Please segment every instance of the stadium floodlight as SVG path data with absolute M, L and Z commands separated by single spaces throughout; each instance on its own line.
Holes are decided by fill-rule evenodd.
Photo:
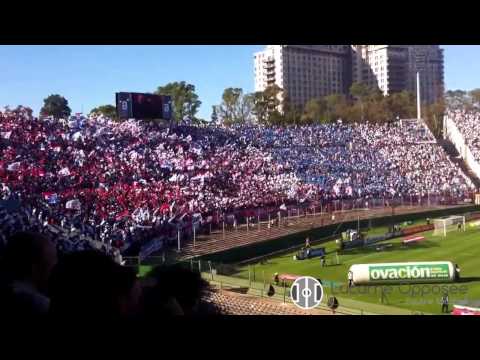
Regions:
M 447 236 L 447 232 L 457 230 L 457 231 L 461 230 L 465 231 L 465 216 L 447 216 L 449 217 L 439 218 L 433 220 L 434 226 L 434 230 L 433 235 L 435 236 L 440 235 Z

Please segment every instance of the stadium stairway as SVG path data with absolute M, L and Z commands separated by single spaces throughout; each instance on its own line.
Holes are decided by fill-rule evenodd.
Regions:
M 480 179 L 471 169 L 466 163 L 464 159 L 460 157 L 460 155 L 455 146 L 450 140 L 442 139 L 444 140 L 439 140 L 439 143 L 450 158 L 451 161 L 462 169 L 462 170 L 471 180 L 477 189 L 480 189 Z
M 462 158 L 452 158 L 452 162 L 453 162 L 459 166 L 465 174 L 469 177 L 476 188 L 477 190 L 480 189 L 480 179 L 471 169 Z
M 240 294 L 231 291 L 219 290 L 214 290 L 208 294 L 205 300 L 216 305 L 220 310 L 222 314 L 233 315 L 330 315 L 331 312 L 324 310 L 302 310 L 291 304 L 274 301 L 269 299 Z

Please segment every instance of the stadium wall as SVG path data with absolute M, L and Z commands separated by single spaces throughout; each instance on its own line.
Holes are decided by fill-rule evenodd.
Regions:
M 460 155 L 460 157 L 464 159 L 466 163 L 479 179 L 480 177 L 480 165 L 475 159 L 463 136 L 452 119 L 445 115 L 445 137 L 451 141 L 455 146 Z
M 198 258 L 196 260 L 209 261 L 217 263 L 224 263 L 228 264 L 235 263 L 244 262 L 248 260 L 261 257 L 295 248 L 303 245 L 307 236 L 310 237 L 312 244 L 321 239 L 323 240 L 319 243 L 330 241 L 333 234 L 337 236 L 342 232 L 348 229 L 356 229 L 359 223 L 355 220 L 339 224 L 334 224 L 293 234 L 283 237 L 250 244 L 242 247 L 238 247 L 215 253 L 205 255 Z M 370 221 L 374 222 L 374 227 L 398 223 L 403 221 L 437 217 L 466 213 L 480 210 L 480 206 L 465 206 L 465 207 L 437 210 L 426 212 L 388 216 L 380 218 L 360 220 L 360 228 L 367 228 Z

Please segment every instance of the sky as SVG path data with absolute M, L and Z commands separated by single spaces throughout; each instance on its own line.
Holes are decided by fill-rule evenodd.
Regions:
M 98 45 L 94 46 L 8 46 L 0 45 L 0 108 L 6 105 L 13 107 L 19 105 L 30 106 L 36 115 L 43 104 L 43 99 L 52 94 L 60 94 L 68 100 L 73 113 L 80 112 L 88 113 L 94 107 L 106 104 L 114 105 L 116 92 L 153 92 L 157 87 L 173 81 L 185 81 L 194 85 L 202 103 L 199 112 L 199 118 L 210 119 L 212 106 L 220 103 L 223 90 L 228 87 L 240 87 L 246 92 L 252 92 L 254 87 L 253 66 L 253 53 L 263 49 L 265 45 L 225 45 L 113 46 Z M 445 77 L 446 89 L 462 89 L 469 90 L 480 86 L 480 45 L 445 45 Z

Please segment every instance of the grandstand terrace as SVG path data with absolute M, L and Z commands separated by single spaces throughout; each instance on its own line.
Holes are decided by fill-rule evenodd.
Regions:
M 431 205 L 431 201 L 456 203 L 470 197 L 474 187 L 468 177 L 448 157 L 422 122 L 396 122 L 384 125 L 370 124 L 334 124 L 283 128 L 255 126 L 223 128 L 214 126 L 198 127 L 184 126 L 163 128 L 153 123 L 131 120 L 119 123 L 100 116 L 78 117 L 62 120 L 32 118 L 28 113 L 0 112 L 0 199 L 19 201 L 24 212 L 41 223 L 63 228 L 81 237 L 102 243 L 126 253 L 134 253 L 151 239 L 159 239 L 176 245 L 180 236 L 182 246 L 191 242 L 194 231 L 198 235 L 217 231 L 224 228 L 249 222 L 275 220 L 279 211 L 281 218 L 289 217 L 289 209 L 294 206 L 302 212 L 342 211 L 361 208 L 371 208 L 374 203 L 388 204 L 396 201 L 401 205 Z M 309 226 L 321 226 L 323 222 L 314 220 Z M 271 223 L 269 233 L 277 231 Z

